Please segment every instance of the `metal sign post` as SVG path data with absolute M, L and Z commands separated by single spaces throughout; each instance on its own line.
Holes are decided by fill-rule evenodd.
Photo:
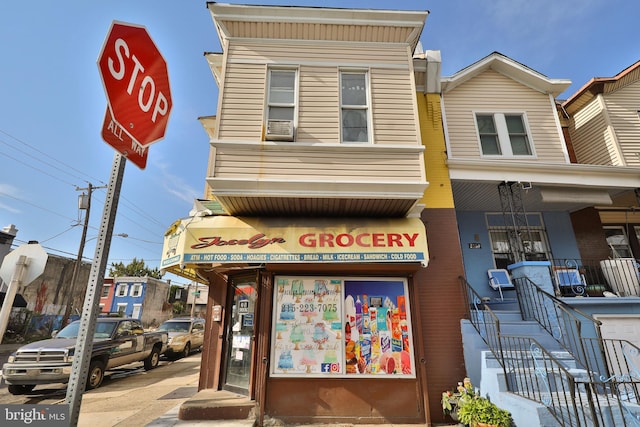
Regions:
M 70 378 L 67 389 L 66 403 L 70 405 L 70 426 L 75 427 L 78 422 L 82 396 L 85 390 L 92 350 L 100 292 L 103 284 L 115 219 L 124 172 L 126 162 L 124 157 L 119 153 L 115 153 L 108 189 L 93 262 L 85 297 Z
M 21 283 L 26 269 L 27 259 L 26 255 L 21 255 L 16 263 L 14 273 L 8 286 L 0 314 L 0 343 L 2 342 L 8 324 L 9 318 L 17 290 Z

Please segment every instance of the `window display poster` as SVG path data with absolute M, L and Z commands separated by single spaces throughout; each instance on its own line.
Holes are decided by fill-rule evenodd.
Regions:
M 392 374 L 399 375 L 415 375 L 413 359 L 413 352 L 411 348 L 410 319 L 408 313 L 405 281 L 392 279 L 350 280 L 344 279 L 345 346 L 345 371 L 347 375 L 367 374 L 376 375 Z
M 274 295 L 274 336 L 272 374 L 300 375 L 341 373 L 343 369 L 342 350 L 342 280 L 334 279 L 306 277 L 277 277 Z
M 272 357 L 271 376 L 351 376 L 355 375 L 374 376 L 415 376 L 409 313 L 406 279 L 374 278 L 293 277 L 276 276 L 275 283 L 272 337 Z

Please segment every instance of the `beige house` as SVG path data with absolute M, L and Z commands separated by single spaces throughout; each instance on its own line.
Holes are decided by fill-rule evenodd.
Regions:
M 637 188 L 638 177 L 628 169 L 572 163 L 555 99 L 570 85 L 570 80 L 549 78 L 530 68 L 499 53 L 495 52 L 449 77 L 442 78 L 442 96 L 447 148 L 447 161 L 458 215 L 474 215 L 483 227 L 474 231 L 461 226 L 462 238 L 479 243 L 482 248 L 464 249 L 467 256 L 481 257 L 485 260 L 466 267 L 467 275 L 471 283 L 484 291 L 487 286 L 487 268 L 503 268 L 517 260 L 548 260 L 554 258 L 580 258 L 584 243 L 578 243 L 579 249 L 555 242 L 547 230 L 556 227 L 560 230 L 573 229 L 573 222 L 595 205 L 612 205 L 614 199 Z M 586 241 L 587 230 L 576 230 L 578 242 Z M 513 240 L 524 231 L 526 235 L 524 241 Z M 583 252 L 582 258 L 592 258 L 593 253 Z M 575 237 L 556 234 L 564 239 L 572 241 Z M 506 223 L 505 213 L 513 219 Z
M 205 54 L 220 89 L 218 101 L 220 116 L 201 119 L 211 138 L 210 162 L 207 177 L 208 190 L 230 215 L 261 215 L 404 216 L 414 208 L 427 186 L 417 113 L 411 55 L 422 29 L 425 13 L 393 11 L 359 11 L 345 19 L 340 11 L 318 8 L 264 8 L 264 18 L 254 18 L 252 6 L 209 4 L 224 53 Z M 287 16 L 276 16 L 285 10 Z
M 600 165 L 640 167 L 640 105 L 638 101 L 640 97 L 640 63 L 639 61 L 612 77 L 593 78 L 567 100 L 562 103 L 562 107 L 570 117 L 569 130 L 578 163 Z
M 416 73 L 414 52 L 420 57 L 418 42 L 428 11 L 407 11 L 255 6 L 208 3 L 221 45 L 221 52 L 205 54 L 219 88 L 218 114 L 200 119 L 211 140 L 204 199 L 197 202 L 189 218 L 178 221 L 167 231 L 161 268 L 209 285 L 206 334 L 200 384 L 201 391 L 230 392 L 246 395 L 261 424 L 269 417 L 291 424 L 318 422 L 376 423 L 384 422 L 424 424 L 441 418 L 440 392 L 451 380 L 436 361 L 448 357 L 447 371 L 461 376 L 462 356 L 458 319 L 450 316 L 448 322 L 431 321 L 461 310 L 462 299 L 457 280 L 461 266 L 457 257 L 454 269 L 443 255 L 440 267 L 423 268 L 428 264 L 425 218 L 432 219 L 435 239 L 439 241 L 438 218 L 424 213 L 423 197 L 428 186 L 423 131 L 437 125 L 442 143 L 441 121 L 422 128 L 423 105 L 439 120 L 439 101 L 425 101 L 426 78 L 423 69 Z M 182 406 L 180 419 L 222 418 L 224 409 Z M 445 284 L 456 298 L 444 304 L 430 294 Z M 447 210 L 447 229 L 456 228 L 451 209 Z M 435 281 L 429 271 L 441 271 L 448 279 Z

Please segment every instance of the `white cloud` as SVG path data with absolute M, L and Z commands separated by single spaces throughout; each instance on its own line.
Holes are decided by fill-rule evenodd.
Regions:
M 0 210 L 8 211 L 13 214 L 18 214 L 22 212 L 22 211 L 9 203 L 11 198 L 16 197 L 19 193 L 17 188 L 9 184 L 4 183 L 0 183 L 0 199 L 4 196 L 9 196 L 9 198 L 5 198 L 5 200 L 0 200 Z

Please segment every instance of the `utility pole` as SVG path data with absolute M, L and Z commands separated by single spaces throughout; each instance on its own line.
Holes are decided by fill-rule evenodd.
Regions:
M 195 312 L 196 300 L 199 296 L 198 286 L 198 282 L 195 282 L 195 291 L 191 294 L 193 294 L 192 306 L 191 307 L 190 317 L 194 317 Z M 189 286 L 189 291 L 191 291 L 191 286 Z
M 76 293 L 76 282 L 81 266 L 88 228 L 89 223 L 92 193 L 93 189 L 102 188 L 107 188 L 106 186 L 98 187 L 94 187 L 89 182 L 87 188 L 82 188 L 76 187 L 76 191 L 87 191 L 87 194 L 80 194 L 78 201 L 78 208 L 81 210 L 86 210 L 82 235 L 76 261 L 73 268 L 71 279 L 71 290 L 67 295 L 64 314 L 61 323 L 61 328 L 67 324 L 73 305 L 73 300 Z

